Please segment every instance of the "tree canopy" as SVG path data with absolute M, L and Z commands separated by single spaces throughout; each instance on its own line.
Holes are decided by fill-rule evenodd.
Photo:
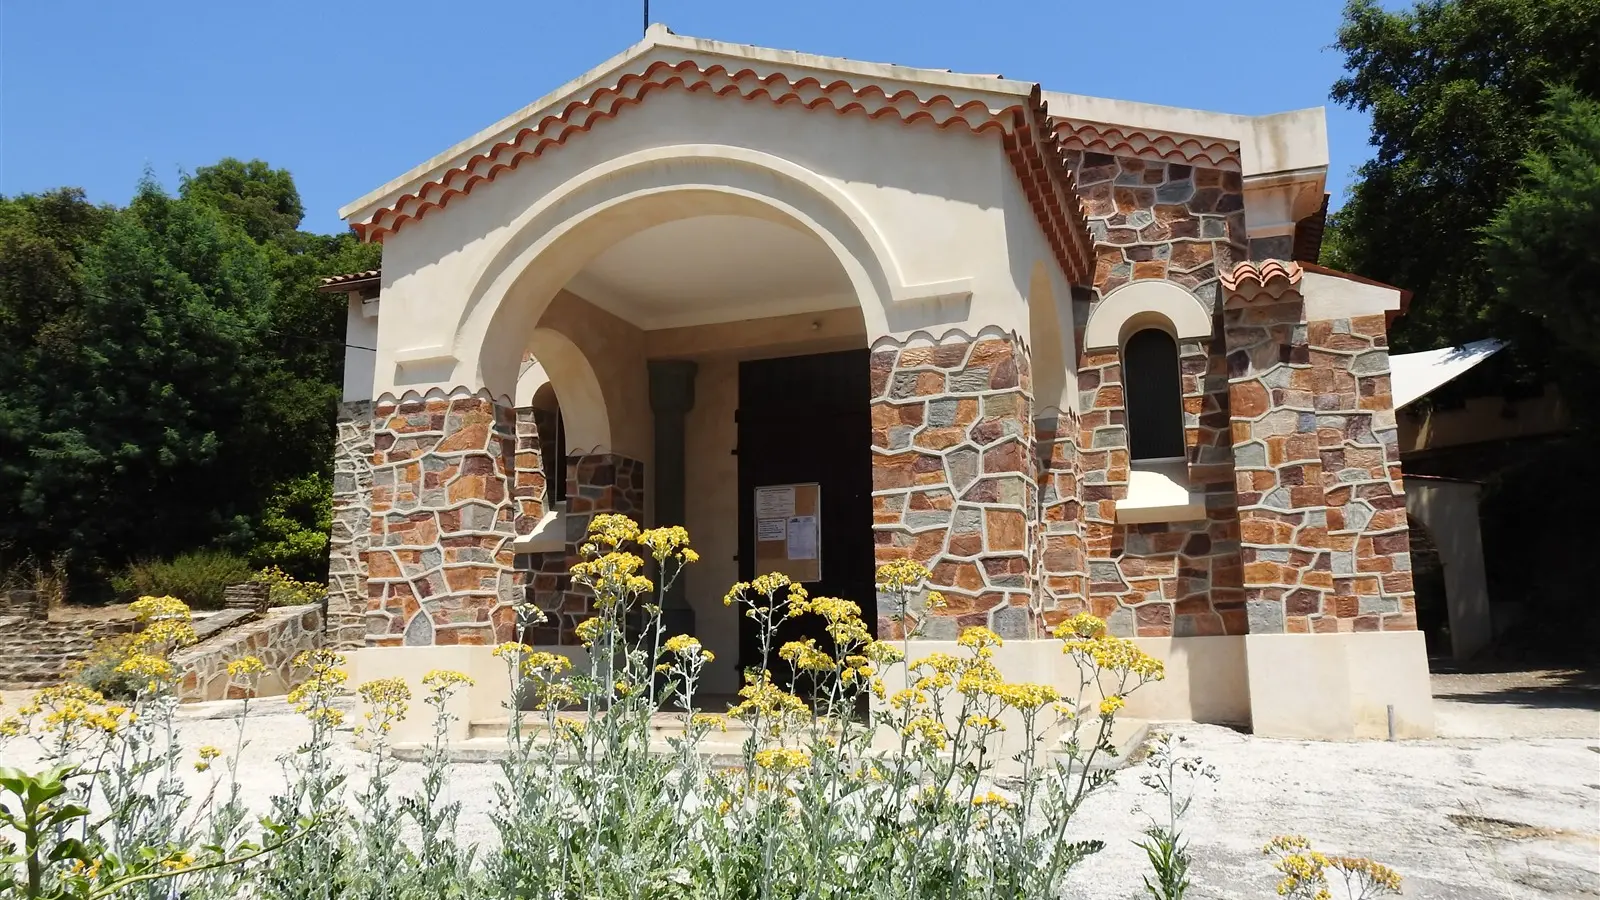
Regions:
M 1344 53 L 1346 75 L 1333 86 L 1333 100 L 1371 114 L 1374 158 L 1360 167 L 1344 206 L 1332 217 L 1326 262 L 1416 292 L 1408 314 L 1398 322 L 1392 338 L 1397 350 L 1430 349 L 1494 335 L 1512 340 L 1520 362 L 1536 378 L 1545 376 L 1545 359 L 1530 350 L 1548 342 L 1548 321 L 1528 314 L 1530 300 L 1503 291 L 1486 253 L 1484 231 L 1525 181 L 1527 156 L 1550 131 L 1545 120 L 1556 91 L 1566 88 L 1576 97 L 1600 97 L 1600 0 L 1427 0 L 1406 11 L 1387 12 L 1374 0 L 1350 2 L 1335 46 Z
M 343 306 L 314 291 L 320 275 L 376 266 L 378 247 L 297 230 L 303 209 L 290 174 L 260 161 L 224 160 L 186 176 L 176 197 L 146 178 L 126 208 L 92 205 L 77 188 L 0 199 L 0 335 L 8 349 L 0 363 L 0 503 L 14 512 L 0 523 L 0 559 L 67 557 L 76 574 L 105 574 L 124 563 L 209 546 L 231 549 L 309 577 L 320 577 L 325 558 L 333 419 L 343 354 Z
M 1540 656 L 1563 650 L 1592 656 L 1600 636 L 1600 620 L 1588 586 L 1586 529 L 1566 524 L 1583 522 L 1597 501 L 1600 401 L 1592 387 L 1600 375 L 1600 0 L 1426 0 L 1407 10 L 1386 12 L 1372 0 L 1350 2 L 1338 40 L 1348 74 L 1333 86 L 1333 99 L 1372 114 L 1374 158 L 1359 168 L 1345 205 L 1331 219 L 1323 256 L 1330 265 L 1416 291 L 1409 312 L 1396 322 L 1391 341 L 1398 350 L 1433 349 L 1491 336 L 1510 341 L 1509 351 L 1446 390 L 1464 396 L 1537 390 L 1554 383 L 1578 427 L 1548 440 L 1465 448 L 1455 459 L 1405 460 L 1407 474 L 1436 465 L 1487 483 L 1480 513 L 1490 595 L 1538 608 L 1527 616 L 1527 647 Z M 1526 536 L 1529 520 L 1558 524 L 1541 532 L 1537 566 L 1528 564 Z

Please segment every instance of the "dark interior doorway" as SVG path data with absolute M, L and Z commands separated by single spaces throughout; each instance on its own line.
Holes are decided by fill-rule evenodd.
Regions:
M 736 436 L 739 467 L 739 572 L 743 582 L 765 573 L 756 571 L 756 489 L 761 486 L 818 483 L 820 487 L 820 535 L 821 580 L 804 583 L 811 596 L 832 596 L 857 602 L 870 629 L 876 626 L 871 491 L 871 429 L 869 351 L 864 349 L 741 362 Z M 775 653 L 786 641 L 816 638 L 819 648 L 833 650 L 821 619 L 811 615 L 785 621 L 772 644 L 773 658 L 764 663 L 784 685 L 792 675 Z M 763 665 L 755 622 L 740 615 L 740 670 Z

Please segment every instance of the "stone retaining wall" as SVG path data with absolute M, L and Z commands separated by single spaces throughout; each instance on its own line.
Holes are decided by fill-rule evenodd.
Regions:
M 184 703 L 245 697 L 242 687 L 231 680 L 226 667 L 229 662 L 247 656 L 256 656 L 266 664 L 267 670 L 256 690 L 258 697 L 286 694 L 296 682 L 293 661 L 301 652 L 324 646 L 323 615 L 319 604 L 272 609 L 253 622 L 220 632 L 174 654 L 171 661 L 180 674 L 179 697 Z

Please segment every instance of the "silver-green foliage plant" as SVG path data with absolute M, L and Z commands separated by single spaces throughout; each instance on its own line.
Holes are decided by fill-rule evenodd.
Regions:
M 1068 839 L 1066 825 L 1087 796 L 1111 777 L 1096 763 L 1112 752 L 1111 726 L 1126 694 L 1161 675 L 1161 665 L 1084 614 L 1060 626 L 1061 649 L 1081 672 L 1074 691 L 1005 680 L 996 660 L 1002 640 L 986 628 L 970 628 L 957 641 L 958 652 L 908 658 L 922 620 L 943 598 L 922 588 L 928 571 L 910 561 L 885 565 L 877 588 L 895 604 L 898 639 L 876 639 L 852 601 L 813 596 L 780 574 L 733 586 L 725 601 L 756 622 L 764 659 L 782 659 L 795 676 L 786 684 L 765 668 L 744 673 L 739 702 L 724 715 L 698 711 L 696 693 L 711 653 L 691 636 L 663 634 L 658 600 L 693 556 L 682 529 L 641 530 L 624 516 L 598 516 L 573 579 L 593 592 L 595 615 L 577 628 L 588 655 L 574 673 L 570 659 L 514 643 L 500 646 L 513 696 L 497 825 L 502 838 L 487 867 L 492 897 L 538 897 L 966 898 L 1055 896 L 1068 869 L 1102 845 Z M 828 638 L 775 644 L 778 623 L 801 615 L 819 618 Z
M 1129 693 L 1162 676 L 1161 664 L 1083 613 L 1056 626 L 1067 687 L 1004 678 L 1004 644 L 987 628 L 969 628 L 944 649 L 913 658 L 927 617 L 945 601 L 925 586 L 928 570 L 908 560 L 885 564 L 877 574 L 883 634 L 875 634 L 852 601 L 816 596 L 779 574 L 732 586 L 724 601 L 755 622 L 763 659 L 784 664 L 745 671 L 737 703 L 719 714 L 701 710 L 704 675 L 714 655 L 692 636 L 664 633 L 659 600 L 696 556 L 682 528 L 641 529 L 625 516 L 596 516 L 573 580 L 592 594 L 593 616 L 576 627 L 584 651 L 567 656 L 512 642 L 494 648 L 507 673 L 508 729 L 490 820 L 497 835 L 480 850 L 457 835 L 461 807 L 449 784 L 452 699 L 473 684 L 463 673 L 433 670 L 419 679 L 434 722 L 417 788 L 403 788 L 392 742 L 392 726 L 411 713 L 412 687 L 403 679 L 380 679 L 354 687 L 365 716 L 353 728 L 364 751 L 347 772 L 341 744 L 350 690 L 342 656 L 318 649 L 295 661 L 304 678 L 287 699 L 310 724 L 307 740 L 282 758 L 283 786 L 257 821 L 240 796 L 237 777 L 250 703 L 240 707 L 232 751 L 202 747 L 192 767 L 214 775 L 200 802 L 191 802 L 178 773 L 185 758 L 175 737 L 175 674 L 160 645 L 130 656 L 121 668 L 143 686 L 132 707 L 115 707 L 79 684 L 44 692 L 19 721 L 0 722 L 0 734 L 29 734 L 41 741 L 62 785 L 54 833 L 0 862 L 0 896 L 301 900 L 550 900 L 716 898 L 768 900 L 1042 900 L 1059 896 L 1068 871 L 1103 845 L 1068 831 L 1084 800 L 1108 782 L 1112 727 Z M 1151 775 L 1172 801 L 1167 822 L 1175 850 L 1183 800 L 1174 785 L 1190 764 L 1165 749 Z M 187 623 L 169 597 L 150 603 L 172 614 L 155 637 L 181 644 Z M 816 620 L 818 638 L 778 643 L 778 625 L 799 616 Z M 265 667 L 249 657 L 230 666 L 230 678 L 249 695 Z M 1313 881 L 1320 857 L 1287 853 L 1279 868 Z M 1155 883 L 1177 897 L 1186 873 L 1158 861 Z M 518 611 L 522 634 L 543 618 L 531 605 Z

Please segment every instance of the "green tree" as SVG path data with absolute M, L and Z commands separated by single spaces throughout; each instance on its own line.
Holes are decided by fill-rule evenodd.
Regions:
M 283 240 L 295 233 L 304 215 L 304 207 L 291 175 L 287 170 L 274 168 L 258 158 L 247 163 L 229 156 L 210 166 L 203 167 L 182 179 L 180 194 L 183 198 L 205 203 L 216 208 L 232 221 L 244 228 L 253 240 L 263 244 Z
M 1537 131 L 1541 139 L 1523 160 L 1524 178 L 1485 229 L 1484 259 L 1502 302 L 1526 309 L 1544 323 L 1549 332 L 1592 365 L 1600 364 L 1600 103 L 1564 86 L 1552 92 L 1549 108 Z
M 94 206 L 77 189 L 0 199 L 0 338 L 8 349 L 0 365 L 0 504 L 12 513 L 0 526 L 0 567 L 23 556 L 70 555 L 75 577 L 108 575 L 131 559 L 166 559 L 201 548 L 225 548 L 314 581 L 324 576 L 334 413 L 343 358 L 344 305 L 315 289 L 325 274 L 376 267 L 379 248 L 342 237 L 298 232 L 302 206 L 290 174 L 260 161 L 224 160 L 184 178 L 178 197 L 169 196 L 147 178 L 126 209 Z
M 40 426 L 30 454 L 36 464 L 18 500 L 26 521 L 16 524 L 35 532 L 35 539 L 92 558 L 124 556 L 132 550 L 165 555 L 205 543 L 231 518 L 250 508 L 253 498 L 238 489 L 222 448 L 270 438 L 269 429 L 245 415 L 245 399 L 260 368 L 256 343 L 270 298 L 265 257 L 248 237 L 203 207 L 174 200 L 147 180 L 128 208 L 113 216 L 82 261 L 82 313 L 73 347 L 40 366 L 35 384 Z
M 1335 101 L 1372 115 L 1374 158 L 1360 167 L 1345 204 L 1333 218 L 1329 263 L 1415 291 L 1413 302 L 1392 336 L 1398 350 L 1429 349 L 1495 334 L 1531 349 L 1543 342 L 1543 327 L 1498 292 L 1484 256 L 1479 234 L 1520 185 L 1523 159 L 1543 113 L 1551 83 L 1565 83 L 1589 98 L 1600 95 L 1600 0 L 1427 0 L 1406 11 L 1387 12 L 1374 0 L 1351 1 L 1337 39 L 1348 74 L 1332 87 Z M 1538 354 L 1523 352 L 1522 363 L 1539 369 Z

